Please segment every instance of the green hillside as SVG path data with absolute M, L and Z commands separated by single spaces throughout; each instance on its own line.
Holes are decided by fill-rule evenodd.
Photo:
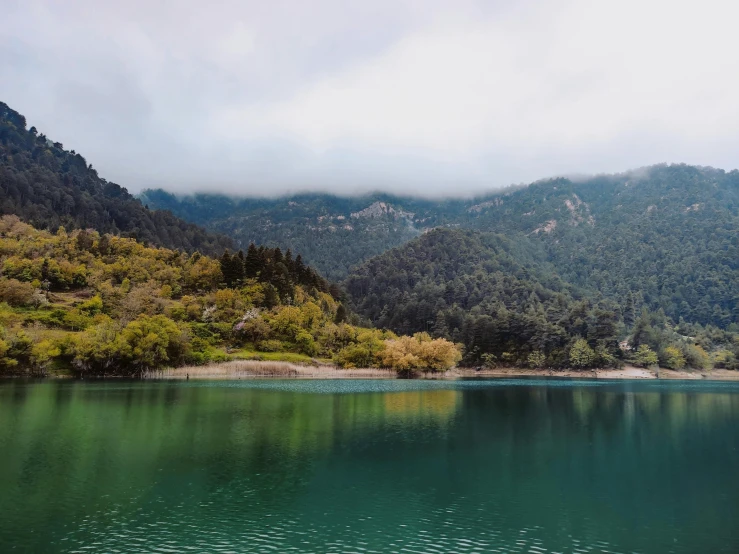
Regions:
M 322 359 L 345 367 L 380 366 L 404 371 L 416 369 L 447 369 L 461 358 L 455 344 L 422 334 L 411 337 L 398 337 L 391 332 L 352 326 L 353 315 L 337 300 L 335 288 L 288 251 L 253 246 L 245 253 L 224 253 L 220 259 L 168 249 L 148 247 L 131 239 L 85 230 L 48 232 L 37 230 L 11 215 L 0 217 L 0 376 L 12 374 L 43 374 L 56 371 L 82 376 L 140 376 L 161 368 L 235 359 L 258 359 L 311 363 Z
M 33 127 L 27 128 L 26 118 L 0 101 L 0 215 L 16 215 L 40 229 L 56 230 L 60 226 L 70 229 L 94 229 L 100 232 L 130 237 L 149 243 L 190 252 L 219 253 L 233 244 L 227 237 L 212 234 L 165 211 L 152 211 L 144 206 L 123 187 L 103 179 L 81 154 L 65 150 L 62 144 L 48 138 Z
M 472 228 L 499 232 L 540 243 L 546 249 L 546 257 L 566 282 L 596 291 L 622 304 L 630 297 L 653 310 L 662 309 L 672 319 L 723 326 L 739 321 L 739 172 L 674 165 L 653 167 L 637 173 L 598 177 L 577 182 L 561 179 L 542 182 L 499 198 L 500 203 L 487 206 L 463 224 Z
M 354 270 L 346 282 L 346 288 L 358 312 L 380 327 L 406 333 L 428 331 L 434 336 L 451 339 L 464 345 L 464 365 L 591 368 L 617 366 L 625 362 L 646 366 L 659 363 L 664 367 L 706 369 L 713 367 L 736 368 L 739 355 L 739 327 L 734 323 L 724 328 L 671 320 L 662 309 L 651 311 L 641 296 L 630 294 L 618 301 L 604 296 L 596 289 L 569 284 L 557 274 L 555 266 L 544 260 L 543 245 L 498 234 L 439 228 L 370 260 Z
M 327 278 L 337 281 L 344 279 L 354 265 L 418 236 L 426 226 L 436 224 L 435 203 L 420 199 L 399 198 L 380 194 L 353 198 L 319 194 L 306 194 L 274 199 L 254 198 L 235 198 L 222 195 L 200 194 L 189 196 L 178 196 L 159 190 L 146 190 L 140 196 L 141 200 L 152 208 L 168 210 L 183 218 L 229 236 L 243 248 L 252 242 L 301 252 L 307 262 L 317 268 Z M 461 212 L 462 202 L 454 203 Z

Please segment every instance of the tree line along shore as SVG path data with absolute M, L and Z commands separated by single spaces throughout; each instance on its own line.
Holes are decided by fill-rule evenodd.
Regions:
M 55 233 L 35 229 L 11 215 L 0 218 L 0 365 L 1 375 L 65 373 L 80 376 L 106 375 L 137 376 L 163 368 L 245 359 L 311 363 L 315 360 L 344 367 L 382 367 L 402 371 L 420 369 L 442 370 L 454 366 L 462 357 L 458 346 L 445 339 L 435 339 L 425 332 L 403 337 L 389 331 L 362 327 L 355 316 L 347 311 L 333 287 L 288 250 L 251 247 L 247 253 L 224 253 L 220 258 L 146 246 L 132 239 L 83 230 L 67 231 L 62 227 Z
M 3 375 L 60 373 L 82 376 L 102 375 L 137 376 L 166 368 L 239 360 L 286 362 L 310 366 L 331 364 L 339 368 L 385 368 L 408 374 L 445 371 L 459 365 L 486 371 L 509 368 L 547 371 L 617 369 L 629 364 L 647 368 L 660 366 L 674 370 L 735 369 L 738 340 L 730 331 L 693 325 L 669 326 L 665 314 L 644 309 L 631 326 L 629 340 L 618 342 L 624 326 L 606 305 L 573 300 L 565 294 L 548 296 L 540 288 L 530 292 L 515 272 L 506 278 L 490 272 L 490 281 L 503 287 L 495 294 L 527 294 L 528 302 L 541 303 L 533 292 L 542 293 L 549 309 L 495 310 L 494 316 L 471 313 L 463 325 L 463 340 L 454 340 L 444 321 L 428 330 L 405 335 L 370 326 L 346 305 L 343 290 L 329 283 L 290 251 L 251 245 L 246 252 L 224 252 L 219 258 L 145 245 L 133 239 L 82 230 L 48 232 L 36 229 L 12 215 L 0 218 L 0 371 Z M 706 349 L 701 344 L 708 341 L 725 347 Z M 547 320 L 558 312 L 557 324 Z

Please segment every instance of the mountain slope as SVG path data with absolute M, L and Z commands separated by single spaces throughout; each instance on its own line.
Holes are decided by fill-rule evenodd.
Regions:
M 52 142 L 34 128 L 26 129 L 26 119 L 0 101 L 0 214 L 14 214 L 39 228 L 55 230 L 61 225 L 67 228 L 91 228 L 103 233 L 119 234 L 158 245 L 192 252 L 197 250 L 210 253 L 216 253 L 233 244 L 226 237 L 214 235 L 165 211 L 150 211 L 123 188 L 100 177 L 81 155 L 64 150 L 62 144 Z
M 545 356 L 550 366 L 566 365 L 572 341 L 577 337 L 585 337 L 604 365 L 612 364 L 618 354 L 619 314 L 615 305 L 607 302 L 593 303 L 576 299 L 580 294 L 537 261 L 537 252 L 500 235 L 448 229 L 436 229 L 409 243 L 372 259 L 356 269 L 346 282 L 346 288 L 358 311 L 379 326 L 402 331 L 427 330 L 438 336 L 448 337 L 465 345 L 465 364 L 481 363 L 483 354 L 492 355 L 498 360 L 525 363 L 530 357 Z
M 300 251 L 307 261 L 328 278 L 334 280 L 344 280 L 352 266 L 416 237 L 428 226 L 444 223 L 436 217 L 437 202 L 422 199 L 402 198 L 381 194 L 358 197 L 343 197 L 321 194 L 305 194 L 279 198 L 235 198 L 222 195 L 200 194 L 189 196 L 178 196 L 159 190 L 146 190 L 140 196 L 141 200 L 152 208 L 168 210 L 183 218 L 229 236 L 243 247 L 252 242 Z M 453 202 L 446 209 L 453 210 L 453 203 L 461 212 L 463 202 Z
M 739 368 L 739 326 L 733 324 L 725 328 L 673 321 L 661 310 L 650 312 L 646 304 L 636 305 L 635 294 L 616 301 L 606 298 L 597 290 L 573 286 L 558 276 L 554 265 L 544 260 L 543 244 L 486 232 L 439 228 L 370 260 L 354 270 L 346 282 L 348 292 L 356 309 L 378 326 L 409 333 L 425 330 L 438 337 L 449 338 L 464 345 L 464 365 L 521 365 L 531 367 L 608 367 L 626 361 L 647 367 L 658 362 L 664 367 L 707 369 L 712 367 Z M 618 343 L 628 337 L 627 345 Z
M 633 295 L 635 304 L 663 310 L 676 321 L 681 318 L 698 323 L 725 326 L 739 321 L 739 172 L 679 165 L 654 167 L 640 173 L 598 177 L 578 182 L 562 179 L 539 183 L 500 198 L 500 204 L 487 207 L 465 224 L 472 228 L 501 232 L 533 240 L 546 248 L 547 258 L 564 280 L 621 302 Z
M 621 303 L 647 307 L 653 310 L 662 308 L 670 318 L 723 326 L 739 322 L 739 172 L 681 165 L 662 165 L 627 173 L 574 180 L 562 178 L 546 180 L 469 200 L 433 200 L 380 195 L 346 198 L 320 194 L 271 199 L 236 199 L 212 195 L 177 197 L 158 191 L 148 191 L 145 196 L 151 207 L 163 207 L 214 230 L 226 232 L 243 244 L 254 240 L 304 252 L 306 260 L 334 279 L 343 279 L 353 266 L 435 227 L 465 228 L 480 231 L 501 233 L 521 243 L 530 243 L 544 252 L 540 260 L 550 262 L 563 280 Z M 633 322 L 634 315 L 627 315 L 628 322 Z
M 180 217 L 231 237 L 243 247 L 251 242 L 291 249 L 302 253 L 307 261 L 328 278 L 336 281 L 343 280 L 353 266 L 420 235 L 424 230 L 453 222 L 463 215 L 468 203 L 461 200 L 437 201 L 384 194 L 374 194 L 355 197 L 344 197 L 327 194 L 303 194 L 277 198 L 237 198 L 214 194 L 197 194 L 189 196 L 176 196 L 161 190 L 146 190 L 139 197 L 153 209 L 169 210 Z
M 113 375 L 138 376 L 161 368 L 233 359 L 261 359 L 313 363 L 312 357 L 334 358 L 337 364 L 348 367 L 376 365 L 406 371 L 417 368 L 448 369 L 461 357 L 456 346 L 445 340 L 432 340 L 430 336 L 398 337 L 388 332 L 356 327 L 345 321 L 352 316 L 331 294 L 330 284 L 301 262 L 276 249 L 251 247 L 246 255 L 224 253 L 220 260 L 196 253 L 189 255 L 180 251 L 148 247 L 134 240 L 86 230 L 48 232 L 37 230 L 13 216 L 1 216 L 0 227 L 0 374 L 43 373 L 54 369 L 81 375 Z

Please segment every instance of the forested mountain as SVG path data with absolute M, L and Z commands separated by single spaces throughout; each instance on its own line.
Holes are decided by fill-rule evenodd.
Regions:
M 347 281 L 347 289 L 358 310 L 379 326 L 399 330 L 427 330 L 438 336 L 450 338 L 465 345 L 465 364 L 479 364 L 486 359 L 510 362 L 531 360 L 534 364 L 542 356 L 549 356 L 549 365 L 563 366 L 568 364 L 568 348 L 575 337 L 586 337 L 599 358 L 595 365 L 611 366 L 619 353 L 618 338 L 620 332 L 618 306 L 603 300 L 596 305 L 577 299 L 578 293 L 536 262 L 536 252 L 525 250 L 526 244 L 512 242 L 502 235 L 437 228 L 409 244 L 392 250 L 367 262 L 355 270 Z
M 736 367 L 739 356 L 739 327 L 735 323 L 727 328 L 671 321 L 661 308 L 652 313 L 641 295 L 627 295 L 621 302 L 605 297 L 595 289 L 568 284 L 556 274 L 555 266 L 541 259 L 542 244 L 492 233 L 439 228 L 370 260 L 354 270 L 346 282 L 346 288 L 358 311 L 378 326 L 408 333 L 426 330 L 434 336 L 446 338 L 464 344 L 464 365 L 520 365 L 530 367 L 609 367 L 627 361 L 647 366 L 659 362 L 663 367 L 682 368 Z M 627 336 L 627 344 L 618 345 Z
M 151 207 L 163 207 L 214 230 L 225 232 L 244 245 L 253 240 L 303 252 L 306 260 L 332 279 L 343 279 L 348 269 L 421 233 L 440 226 L 498 232 L 541 251 L 540 262 L 548 262 L 565 282 L 599 293 L 618 304 L 644 305 L 652 310 L 663 309 L 671 319 L 723 326 L 739 321 L 739 172 L 680 165 L 662 165 L 622 174 L 579 179 L 551 179 L 470 200 L 429 200 L 377 195 L 345 199 L 328 195 L 309 195 L 272 199 L 238 199 L 209 195 L 178 197 L 150 190 L 145 196 Z
M 379 326 L 402 332 L 426 331 L 464 343 L 466 363 L 511 361 L 525 364 L 543 355 L 550 366 L 574 363 L 569 352 L 578 339 L 592 351 L 591 364 L 633 355 L 615 348 L 616 341 L 629 336 L 631 347 L 647 346 L 656 352 L 664 365 L 702 367 L 710 363 L 735 365 L 736 334 L 739 329 L 739 172 L 683 165 L 661 165 L 621 174 L 575 179 L 549 179 L 470 200 L 434 200 L 375 195 L 353 198 L 311 195 L 272 199 L 237 199 L 208 195 L 178 198 L 158 191 L 145 194 L 153 206 L 165 206 L 208 227 L 228 232 L 239 241 L 258 239 L 284 247 L 305 244 L 306 260 L 333 277 L 342 277 L 352 266 L 345 283 L 357 311 Z M 706 352 L 719 356 L 713 362 Z M 371 257 L 396 245 L 396 249 Z
M 210 253 L 218 253 L 233 244 L 226 237 L 214 235 L 165 211 L 150 211 L 125 189 L 100 177 L 92 167 L 80 154 L 65 150 L 62 144 L 47 138 L 33 127 L 26 129 L 26 119 L 0 101 L 0 214 L 14 214 L 39 228 L 55 230 L 62 225 L 68 230 L 91 228 L 103 233 L 119 234 L 153 244 L 192 252 L 197 250 Z
M 544 246 L 547 258 L 566 282 L 597 291 L 620 303 L 643 304 L 652 310 L 663 309 L 671 319 L 723 326 L 739 321 L 739 171 L 726 172 L 710 168 L 674 165 L 653 167 L 636 173 L 599 177 L 576 182 L 564 179 L 546 181 L 498 198 L 499 202 L 484 207 L 477 217 L 464 223 L 471 228 L 501 232 L 511 236 L 526 237 Z
M 255 198 L 240 198 L 209 194 L 198 194 L 191 196 L 176 196 L 161 190 L 146 190 L 140 196 L 141 200 L 152 208 L 169 210 L 185 219 L 227 235 L 244 247 L 250 243 L 278 246 L 302 253 L 307 261 L 329 279 L 338 281 L 344 279 L 352 266 L 418 236 L 424 228 L 444 223 L 447 216 L 435 214 L 437 203 L 423 199 L 401 198 L 380 194 L 358 197 L 343 197 L 321 194 L 305 194 L 275 199 Z M 463 211 L 463 202 L 448 202 L 447 210 Z

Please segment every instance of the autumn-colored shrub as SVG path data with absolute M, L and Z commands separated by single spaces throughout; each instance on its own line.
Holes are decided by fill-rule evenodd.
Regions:
M 411 337 L 405 336 L 385 341 L 385 347 L 379 354 L 381 366 L 399 370 L 411 370 L 418 369 L 439 371 L 449 369 L 461 360 L 461 352 L 455 344 L 445 339 L 432 339 L 428 333 L 417 333 Z
M 0 279 L 0 302 L 6 302 L 12 306 L 23 306 L 31 303 L 33 299 L 35 289 L 30 283 L 22 282 L 13 278 L 8 279 Z
M 573 368 L 582 369 L 593 367 L 593 366 L 596 361 L 596 352 L 590 347 L 585 339 L 579 338 L 572 345 L 569 352 L 569 363 Z
M 684 369 L 685 365 L 685 359 L 679 347 L 671 345 L 666 347 L 661 353 L 660 358 L 660 363 L 665 367 L 676 370 Z

